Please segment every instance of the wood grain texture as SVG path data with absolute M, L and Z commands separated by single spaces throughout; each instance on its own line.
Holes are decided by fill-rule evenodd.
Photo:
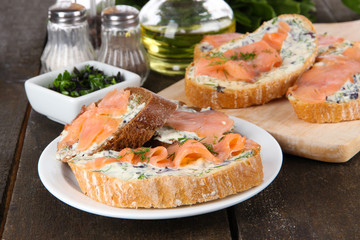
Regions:
M 350 161 L 340 165 L 307 160 L 289 155 L 285 155 L 282 169 L 273 183 L 265 190 L 253 198 L 243 203 L 236 206 L 235 213 L 240 236 L 241 239 L 357 239 L 360 234 L 359 224 L 358 220 L 360 216 L 360 201 L 357 200 L 360 198 L 359 183 L 356 179 L 360 179 L 360 154 L 358 154 Z
M 20 80 L 24 80 L 36 75 L 39 70 L 39 58 L 45 41 L 46 25 L 46 11 L 39 13 L 48 7 L 40 1 L 18 1 L 17 3 L 9 1 L 5 1 L 0 4 L 0 40 L 0 87 L 1 91 L 0 100 L 1 104 L 0 113 L 0 147 L 1 151 L 0 156 L 0 194 L 1 198 L 0 207 L 0 216 L 3 217 L 3 210 L 7 208 L 5 205 L 5 197 L 9 198 L 12 196 L 4 196 L 5 187 L 9 186 L 9 172 L 13 166 L 17 165 L 15 157 L 21 129 L 28 105 L 23 85 Z M 29 9 L 34 4 L 40 6 L 32 9 L 35 14 L 21 14 L 25 9 L 31 13 Z M 43 24 L 37 22 L 39 18 L 43 19 Z
M 221 111 L 226 113 L 249 121 L 265 129 L 274 136 L 281 146 L 284 152 L 312 159 L 329 162 L 346 162 L 360 150 L 360 120 L 337 123 L 318 124 L 310 123 L 298 119 L 288 100 L 284 98 L 272 101 L 264 105 L 238 109 L 226 109 Z M 360 24 L 360 20 L 352 22 L 329 24 L 315 24 L 315 28 L 320 32 L 325 32 L 352 40 L 360 40 L 360 32 L 356 30 Z M 184 91 L 184 81 L 180 81 L 159 93 L 159 94 L 165 97 L 182 101 L 188 103 Z
M 28 105 L 22 84 L 7 84 L 3 81 L 0 80 L 0 87 L 1 91 L 0 98 L 1 105 L 0 110 L 0 181 L 0 217 L 2 218 L 4 209 L 6 208 L 5 203 L 6 192 L 10 178 L 9 176 L 11 172 L 12 167 L 16 165 L 16 150 L 21 151 L 21 149 L 17 149 L 18 141 L 25 115 L 26 109 Z M 0 70 L 0 77 L 2 73 Z
M 7 82 L 22 81 L 26 80 L 31 77 L 37 75 L 40 69 L 40 58 L 46 39 L 46 26 L 47 10 L 49 6 L 55 2 L 55 0 L 49 1 L 33 0 L 31 1 L 21 0 L 15 1 L 3 1 L 0 5 L 0 40 L 0 66 L 1 78 Z

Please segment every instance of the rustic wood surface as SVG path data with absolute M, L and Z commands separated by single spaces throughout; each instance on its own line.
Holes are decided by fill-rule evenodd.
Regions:
M 285 154 L 282 170 L 272 184 L 262 192 L 249 200 L 230 208 L 199 216 L 179 219 L 155 221 L 143 221 L 108 218 L 87 213 L 71 207 L 52 196 L 42 185 L 37 172 L 37 162 L 42 151 L 52 139 L 57 136 L 64 127 L 29 109 L 23 87 L 22 81 L 38 74 L 40 67 L 39 59 L 46 39 L 46 21 L 47 9 L 54 1 L 31 0 L 3 1 L 0 7 L 0 88 L 2 92 L 0 97 L 2 105 L 0 112 L 0 144 L 1 148 L 0 163 L 0 213 L 1 225 L 0 232 L 1 238 L 6 240 L 15 239 L 356 239 L 360 234 L 359 225 L 360 211 L 360 153 L 344 164 L 332 164 L 313 161 L 303 158 Z M 157 92 L 171 85 L 183 77 L 166 77 L 152 72 L 144 87 Z M 335 21 L 342 21 L 334 17 Z

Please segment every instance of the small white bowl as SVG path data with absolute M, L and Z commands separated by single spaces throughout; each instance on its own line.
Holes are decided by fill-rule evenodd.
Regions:
M 63 69 L 50 72 L 40 75 L 30 79 L 25 82 L 25 90 L 29 101 L 33 109 L 37 112 L 44 115 L 53 120 L 59 123 L 64 124 L 70 123 L 79 113 L 83 105 L 87 105 L 104 97 L 106 93 L 114 89 L 120 89 L 132 86 L 140 86 L 140 76 L 136 74 L 123 69 L 96 61 L 87 61 L 67 67 Z M 125 80 L 119 83 L 93 92 L 79 97 L 70 97 L 57 92 L 48 88 L 61 72 L 61 75 L 66 70 L 72 73 L 75 66 L 79 70 L 83 69 L 85 65 L 89 65 L 104 72 L 104 74 L 108 76 L 115 75 L 120 71 Z

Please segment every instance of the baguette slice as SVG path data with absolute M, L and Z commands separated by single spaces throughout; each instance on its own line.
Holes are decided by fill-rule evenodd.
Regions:
M 195 61 L 199 58 L 204 56 L 210 51 L 231 40 L 241 37 L 243 34 L 234 32 L 236 33 L 230 32 L 232 33 L 225 33 L 213 35 L 205 35 L 200 43 L 195 45 L 194 50 L 194 61 Z
M 306 17 L 300 15 L 290 14 L 288 15 L 282 15 L 265 23 L 254 32 L 224 44 L 217 48 L 209 52 L 209 54 L 221 54 L 228 50 L 247 45 L 251 43 L 260 41 L 265 33 L 272 33 L 277 31 L 279 22 L 284 20 L 290 27 L 290 31 L 287 38 L 283 42 L 280 54 L 282 61 L 282 65 L 278 67 L 273 67 L 269 72 L 265 72 L 257 76 L 254 83 L 250 83 L 243 81 L 226 81 L 204 75 L 194 76 L 194 70 L 197 62 L 194 62 L 188 66 L 185 76 L 185 93 L 190 102 L 196 106 L 201 107 L 211 107 L 216 109 L 223 108 L 238 108 L 262 104 L 268 102 L 273 99 L 282 97 L 298 77 L 312 65 L 315 60 L 318 49 L 317 39 L 315 35 L 315 30 L 312 24 Z
M 336 44 L 330 46 L 327 51 L 323 52 L 318 58 L 313 67 L 300 78 L 298 80 L 293 87 L 289 88 L 287 96 L 298 118 L 313 123 L 333 123 L 343 121 L 355 120 L 360 119 L 360 101 L 359 97 L 360 93 L 360 42 L 343 41 L 343 42 Z M 335 67 L 340 66 L 341 62 L 348 60 L 348 56 L 344 56 L 344 51 L 352 51 L 353 53 L 350 61 L 356 62 L 355 70 L 351 76 L 343 78 L 339 83 L 334 82 L 334 80 L 328 78 L 328 76 L 318 75 L 318 78 L 310 77 L 313 84 L 309 86 L 314 89 L 312 94 L 310 99 L 307 95 L 303 96 L 305 94 L 296 95 L 296 91 L 300 90 L 303 79 L 313 73 L 319 67 L 326 67 L 325 71 L 330 73 L 330 75 L 338 76 L 332 71 Z M 332 94 L 326 96 L 325 92 L 326 92 L 329 85 L 336 86 L 332 93 Z M 323 61 L 329 58 L 333 58 L 334 57 L 340 57 L 334 64 Z M 314 94 L 318 98 L 319 94 L 324 94 L 324 99 L 315 99 L 312 96 Z M 345 66 L 352 63 L 345 62 Z
M 112 176 L 112 173 L 116 167 L 107 167 L 104 172 L 88 170 L 81 162 L 74 159 L 68 162 L 76 178 L 83 193 L 97 201 L 114 207 L 137 208 L 168 208 L 205 202 L 225 197 L 248 189 L 258 185 L 263 181 L 263 168 L 260 155 L 260 146 L 251 140 L 246 140 L 249 146 L 245 149 L 253 154 L 249 157 L 245 156 L 237 160 L 233 160 L 222 166 L 214 166 L 201 169 L 193 175 L 186 174 L 186 170 L 172 170 L 168 168 L 158 169 L 150 166 L 145 163 L 134 167 L 127 165 L 127 171 L 133 170 L 137 174 L 153 172 L 154 176 L 149 177 L 145 179 L 140 178 L 124 179 Z M 153 171 L 158 171 L 171 172 L 171 174 L 162 173 L 157 175 Z M 127 177 L 130 173 L 119 175 Z M 103 154 L 109 154 L 109 150 L 107 152 Z
M 84 154 L 89 155 L 104 150 L 119 150 L 126 147 L 136 148 L 141 146 L 152 137 L 156 129 L 162 126 L 166 120 L 177 108 L 177 104 L 166 99 L 143 88 L 137 87 L 130 87 L 125 89 L 125 91 L 130 91 L 130 101 L 133 100 L 128 104 L 126 115 L 132 117 L 126 117 L 117 127 L 113 133 L 103 141 L 98 144 L 94 143 L 85 151 L 77 151 L 76 146 L 77 142 L 64 148 L 58 146 L 56 157 L 58 160 L 67 161 L 79 154 L 83 155 Z M 67 130 L 81 115 L 86 113 L 86 108 L 83 106 L 83 111 L 67 126 L 61 134 L 60 142 L 68 134 Z M 102 100 L 100 100 L 94 105 L 98 106 Z M 135 104 L 130 106 L 130 103 Z M 107 125 L 103 128 L 106 129 Z

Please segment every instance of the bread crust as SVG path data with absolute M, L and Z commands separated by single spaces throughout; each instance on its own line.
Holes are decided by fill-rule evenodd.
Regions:
M 130 180 L 126 181 L 97 172 L 91 171 L 72 162 L 68 162 L 76 178 L 83 193 L 96 201 L 115 207 L 136 208 L 165 208 L 176 207 L 182 205 L 190 205 L 209 201 L 221 198 L 240 192 L 261 184 L 263 177 L 263 168 L 260 155 L 260 146 L 256 145 L 253 149 L 256 153 L 252 157 L 236 162 L 215 170 L 205 175 L 199 177 L 193 176 L 163 176 L 140 180 Z
M 137 87 L 129 87 L 124 90 L 129 90 L 131 94 L 143 96 L 140 98 L 141 103 L 145 102 L 145 107 L 128 123 L 122 127 L 117 129 L 107 140 L 100 144 L 89 153 L 89 155 L 104 150 L 113 150 L 118 151 L 126 147 L 135 148 L 142 146 L 146 142 L 154 135 L 155 130 L 163 125 L 167 119 L 177 108 L 177 104 L 166 99 L 143 88 Z M 75 156 L 76 152 L 70 152 L 60 160 L 65 162 L 68 161 Z
M 293 97 L 289 96 L 288 98 L 298 118 L 302 119 L 308 122 L 315 123 L 334 123 L 343 121 L 347 121 L 360 119 L 360 99 L 354 100 L 344 103 L 325 102 L 317 103 L 309 103 L 298 100 Z
M 200 84 L 191 76 L 190 69 L 197 63 L 193 63 L 186 68 L 185 80 L 185 94 L 191 103 L 199 107 L 211 107 L 215 109 L 228 108 L 238 108 L 247 107 L 253 105 L 259 105 L 264 104 L 273 99 L 280 98 L 285 95 L 288 88 L 293 85 L 297 78 L 313 64 L 317 55 L 317 48 L 306 60 L 303 65 L 303 67 L 287 75 L 285 75 L 280 78 L 276 78 L 265 81 L 258 81 L 253 84 L 248 84 L 240 89 L 232 89 L 228 88 L 222 89 L 215 89 L 211 86 Z M 307 18 L 300 15 L 292 14 L 288 14 L 286 15 L 280 15 L 279 18 L 294 17 L 302 21 L 308 30 L 315 33 L 315 28 Z M 248 34 L 238 38 L 239 39 L 246 38 Z M 260 31 L 261 28 L 265 23 L 256 31 Z

